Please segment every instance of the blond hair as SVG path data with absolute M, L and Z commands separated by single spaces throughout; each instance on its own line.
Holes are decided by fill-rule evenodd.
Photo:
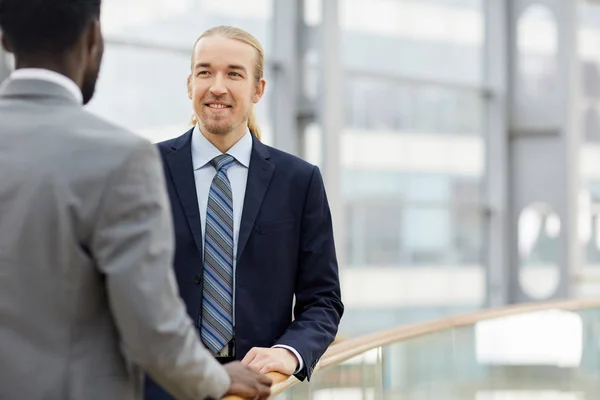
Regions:
M 239 28 L 228 26 L 217 26 L 206 31 L 195 41 L 192 53 L 192 68 L 193 70 L 194 57 L 194 53 L 196 46 L 201 39 L 211 36 L 221 36 L 230 39 L 237 40 L 253 47 L 256 51 L 256 62 L 254 68 L 254 77 L 255 84 L 259 84 L 264 75 L 264 51 L 259 41 L 249 33 Z M 248 120 L 248 128 L 253 135 L 259 140 L 261 139 L 261 133 L 258 125 L 254 107 Z M 198 121 L 198 116 L 194 113 L 190 121 L 192 125 L 196 125 Z

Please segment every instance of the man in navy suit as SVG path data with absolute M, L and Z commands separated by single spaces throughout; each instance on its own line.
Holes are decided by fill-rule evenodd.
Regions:
M 175 271 L 181 295 L 204 343 L 222 363 L 237 359 L 262 373 L 276 371 L 308 380 L 318 360 L 334 339 L 343 313 L 331 217 L 323 182 L 318 168 L 296 157 L 262 144 L 252 109 L 264 93 L 264 55 L 260 43 L 248 33 L 238 28 L 220 26 L 205 32 L 195 44 L 192 59 L 192 72 L 188 80 L 188 92 L 194 108 L 193 128 L 181 136 L 158 144 L 164 163 L 176 235 Z M 169 397 L 157 386 L 149 380 L 146 386 L 146 399 L 163 399 Z

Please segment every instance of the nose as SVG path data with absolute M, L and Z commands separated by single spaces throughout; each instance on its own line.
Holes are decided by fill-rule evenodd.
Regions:
M 217 97 L 223 95 L 227 93 L 227 90 L 223 76 L 221 74 L 217 74 L 214 79 L 210 88 L 210 93 Z

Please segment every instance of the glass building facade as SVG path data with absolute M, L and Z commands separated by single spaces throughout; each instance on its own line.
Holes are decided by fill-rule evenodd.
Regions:
M 298 48 L 297 67 L 302 79 L 297 94 L 308 103 L 320 104 L 334 75 L 339 81 L 336 109 L 342 121 L 337 132 L 324 130 L 322 120 L 331 109 L 310 110 L 308 122 L 298 131 L 301 145 L 294 152 L 324 168 L 327 188 L 332 190 L 332 207 L 339 223 L 336 227 L 343 295 L 347 309 L 339 334 L 348 337 L 408 323 L 515 301 L 509 287 L 521 265 L 559 265 L 572 271 L 573 279 L 568 281 L 569 296 L 591 295 L 598 289 L 593 280 L 600 266 L 600 9 L 599 3 L 567 0 L 575 11 L 576 62 L 580 85 L 572 105 L 579 116 L 573 134 L 581 137 L 577 168 L 579 180 L 576 234 L 580 245 L 580 263 L 566 265 L 554 255 L 556 226 L 565 218 L 536 208 L 522 215 L 518 224 L 519 238 L 498 222 L 511 216 L 494 214 L 498 202 L 511 204 L 511 185 L 497 186 L 513 165 L 510 155 L 498 155 L 497 136 L 511 130 L 510 109 L 523 106 L 513 99 L 550 99 L 557 95 L 559 48 L 565 22 L 552 7 L 552 0 L 537 2 L 501 0 L 330 0 L 335 3 L 334 25 L 323 0 L 103 0 L 102 24 L 106 39 L 105 57 L 95 97 L 88 109 L 155 142 L 183 134 L 189 127 L 191 107 L 186 90 L 192 46 L 204 29 L 223 24 L 239 26 L 256 36 L 265 46 L 267 93 L 257 109 L 266 144 L 278 145 L 278 138 L 292 133 L 277 131 L 274 103 L 288 100 L 278 88 L 284 63 L 277 49 L 277 21 L 289 6 L 297 26 L 286 40 Z M 537 298 L 552 298 L 556 292 L 556 273 L 537 270 L 529 293 L 542 293 Z M 327 73 L 323 34 L 335 31 L 340 64 Z M 523 81 L 507 90 L 513 60 Z M 507 255 L 525 248 L 526 257 L 520 262 Z M 516 57 L 511 57 L 507 40 L 515 34 Z M 326 147 L 327 135 L 336 135 L 336 148 Z M 524 8 L 512 26 L 510 17 L 519 6 Z M 510 241 L 520 244 L 518 249 L 510 250 Z M 330 162 L 330 151 L 336 152 L 335 163 Z

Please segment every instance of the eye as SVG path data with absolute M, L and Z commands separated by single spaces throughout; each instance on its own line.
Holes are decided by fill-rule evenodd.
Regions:
M 230 72 L 229 75 L 235 77 L 242 77 L 242 75 L 236 72 Z
M 198 76 L 204 75 L 208 75 L 209 73 L 209 71 L 203 70 L 202 70 L 198 72 L 197 75 Z

